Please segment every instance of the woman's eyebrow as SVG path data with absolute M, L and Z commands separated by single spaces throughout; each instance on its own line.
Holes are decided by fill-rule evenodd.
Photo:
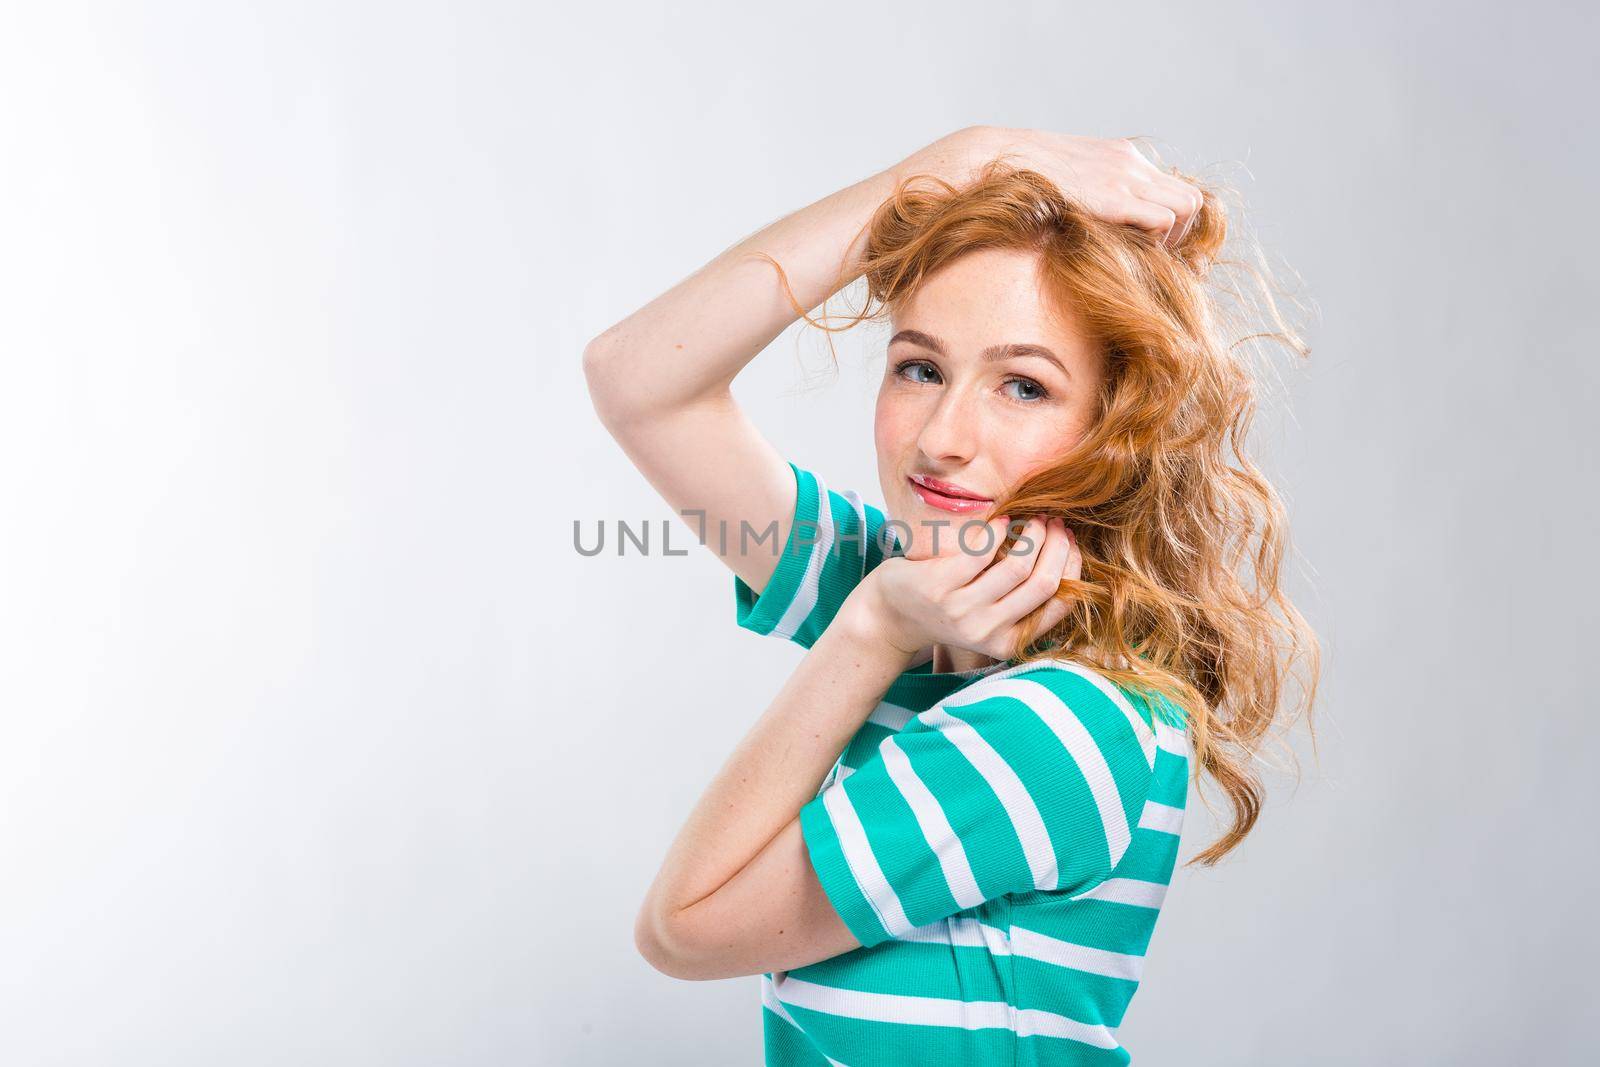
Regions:
M 1070 380 L 1072 375 L 1057 356 L 1047 347 L 1030 343 L 1003 343 L 984 349 L 979 358 L 986 363 L 1010 358 L 1031 357 L 1042 358 L 1054 364 Z M 946 347 L 938 338 L 924 332 L 913 329 L 901 329 L 890 339 L 889 344 L 904 341 L 926 348 L 942 356 L 949 356 Z

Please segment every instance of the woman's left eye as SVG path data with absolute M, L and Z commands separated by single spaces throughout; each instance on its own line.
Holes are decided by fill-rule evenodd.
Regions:
M 1014 378 L 1009 380 L 1004 384 L 1008 386 L 1015 385 L 1022 386 L 1032 392 L 1017 397 L 1017 399 L 1029 402 L 1045 399 L 1049 395 L 1046 390 L 1036 382 L 1025 378 Z
M 895 373 L 902 377 L 906 377 L 908 371 L 913 373 L 920 370 L 926 370 L 931 373 L 937 374 L 931 365 L 923 361 L 909 360 L 898 364 L 895 369 Z M 908 378 L 918 384 L 929 384 L 926 379 Z

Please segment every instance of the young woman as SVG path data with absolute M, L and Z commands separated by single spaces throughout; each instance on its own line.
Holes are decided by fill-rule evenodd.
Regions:
M 1277 585 L 1285 534 L 1279 499 L 1242 453 L 1254 391 L 1207 280 L 1226 231 L 1216 194 L 1150 163 L 1127 141 L 973 126 L 751 235 L 589 344 L 584 364 L 597 414 L 671 507 L 690 514 L 734 574 L 738 625 L 798 642 L 808 653 L 705 792 L 669 851 L 637 919 L 637 948 L 662 973 L 690 980 L 761 974 L 767 1063 L 865 1065 L 1127 1063 L 1117 1038 L 1175 865 L 1189 777 L 1207 770 L 1234 805 L 1233 827 L 1196 860 L 1212 864 L 1251 830 L 1262 792 L 1247 764 L 1276 718 L 1290 661 L 1306 653 L 1315 678 L 1316 641 Z M 861 275 L 893 326 L 874 426 L 883 510 L 780 455 L 733 403 L 729 385 L 741 368 L 798 317 Z

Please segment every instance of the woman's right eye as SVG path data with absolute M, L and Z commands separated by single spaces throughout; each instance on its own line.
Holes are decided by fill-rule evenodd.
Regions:
M 895 369 L 895 373 L 900 376 L 905 377 L 908 370 L 914 371 L 918 369 L 926 370 L 937 377 L 937 371 L 932 365 L 922 361 L 906 361 L 899 364 Z M 929 384 L 929 379 L 910 378 L 910 380 L 918 384 Z

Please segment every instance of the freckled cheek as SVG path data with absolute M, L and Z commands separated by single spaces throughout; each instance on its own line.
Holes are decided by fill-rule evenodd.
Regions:
M 1078 431 L 1057 426 L 1032 433 L 1020 433 L 1014 440 L 1014 445 L 1003 450 L 1001 456 L 1003 477 L 1007 484 L 1015 484 L 1039 469 L 1054 465 L 1074 446 L 1081 436 Z
M 891 398 L 880 396 L 876 409 L 874 433 L 876 449 L 880 457 L 896 460 L 903 456 L 914 441 L 918 432 L 919 418 L 909 405 L 897 402 Z

